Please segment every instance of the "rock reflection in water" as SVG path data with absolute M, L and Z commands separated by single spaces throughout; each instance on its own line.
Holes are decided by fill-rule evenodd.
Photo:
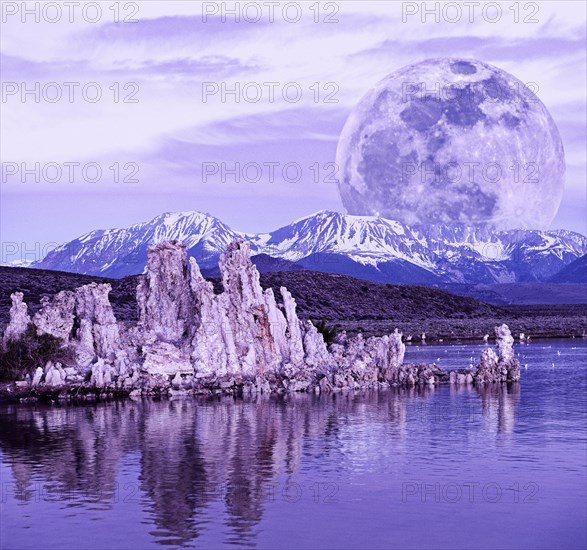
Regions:
M 194 399 L 127 401 L 78 407 L 4 406 L 0 415 L 0 445 L 6 464 L 10 464 L 18 489 L 16 496 L 25 504 L 33 499 L 35 484 L 41 483 L 44 489 L 59 495 L 70 495 L 66 506 L 98 505 L 110 508 L 117 498 L 120 463 L 138 455 L 138 486 L 134 488 L 141 505 L 148 513 L 156 527 L 152 535 L 161 543 L 179 545 L 192 541 L 201 535 L 207 512 L 219 510 L 225 524 L 228 542 L 253 543 L 268 500 L 281 493 L 286 483 L 295 482 L 304 454 L 337 459 L 318 462 L 339 464 L 341 469 L 374 453 L 391 463 L 394 453 L 400 453 L 411 422 L 419 422 L 413 404 L 428 400 L 436 390 L 432 388 L 409 388 L 376 393 L 315 395 L 289 395 L 281 397 Z M 462 394 L 480 401 L 481 411 L 492 432 L 509 434 L 513 432 L 520 391 L 518 384 L 479 388 L 450 388 L 450 394 Z M 346 436 L 351 431 L 362 431 L 359 450 Z M 380 433 L 385 434 L 386 448 L 380 448 Z M 315 472 L 325 478 L 338 472 Z
M 520 399 L 520 384 L 517 382 L 509 384 L 491 384 L 479 387 L 477 390 L 481 398 L 482 412 L 483 416 L 488 424 L 489 430 L 505 435 L 511 435 L 515 427 L 515 419 L 516 409 Z

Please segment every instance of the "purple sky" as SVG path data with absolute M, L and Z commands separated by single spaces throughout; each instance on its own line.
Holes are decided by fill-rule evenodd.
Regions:
M 320 2 L 320 22 L 314 22 L 313 2 L 299 2 L 302 18 L 297 22 L 286 22 L 277 7 L 273 23 L 264 8 L 259 23 L 224 21 L 218 16 L 203 21 L 201 10 L 211 2 L 137 2 L 136 23 L 115 23 L 107 2 L 97 23 L 90 23 L 77 11 L 71 24 L 65 11 L 58 23 L 21 21 L 21 14 L 3 13 L 1 55 L 3 89 L 1 143 L 3 170 L 0 229 L 2 243 L 60 243 L 95 228 L 124 226 L 150 219 L 163 211 L 199 210 L 215 215 L 239 231 L 266 231 L 323 208 L 344 211 L 327 164 L 334 161 L 338 135 L 351 109 L 369 88 L 395 69 L 431 57 L 473 57 L 505 69 L 524 82 L 536 82 L 539 96 L 554 117 L 564 142 L 567 165 L 565 196 L 552 228 L 564 228 L 586 233 L 586 98 L 585 5 L 581 2 L 540 2 L 537 14 L 521 12 L 517 24 L 511 3 L 503 3 L 502 17 L 493 24 L 477 12 L 469 23 L 466 10 L 459 22 L 422 20 L 419 13 L 402 22 L 402 2 Z M 217 173 L 203 179 L 203 167 L 222 162 L 230 170 L 236 162 L 263 166 L 259 182 L 251 171 L 239 182 L 229 172 L 223 183 Z M 246 86 L 251 99 L 260 87 L 263 94 L 258 102 L 221 100 L 219 92 L 202 101 L 203 85 L 213 91 L 223 83 L 230 88 Z M 49 162 L 62 168 L 61 179 L 53 182 L 6 175 L 6 171 L 23 167 L 33 169 L 37 162 L 52 179 L 58 179 Z M 86 181 L 79 173 L 85 165 L 93 178 L 91 163 L 97 163 L 104 173 L 97 182 Z M 31 93 L 22 102 L 22 84 L 33 90 L 36 82 L 42 91 L 38 104 Z M 136 165 L 138 182 L 113 182 L 115 167 L 119 166 L 119 178 L 131 177 Z M 95 104 L 84 98 L 80 89 L 93 82 L 86 90 L 89 99 L 98 88 L 103 96 Z M 280 175 L 288 162 L 302 170 L 300 175 L 288 171 L 289 182 Z M 113 102 L 115 92 L 138 102 Z M 72 167 L 75 181 L 70 182 L 65 163 L 80 163 Z M 286 84 L 291 83 L 289 102 L 281 97 Z M 262 163 L 275 163 L 274 181 L 269 181 L 270 168 Z M 275 99 L 269 100 L 269 83 L 274 82 Z M 334 23 L 322 21 L 337 8 Z M 80 83 L 73 88 L 73 102 L 66 96 L 73 87 L 63 83 Z M 63 98 L 50 103 L 58 88 Z M 301 90 L 301 99 L 292 101 L 294 91 Z M 316 102 L 316 82 L 321 94 Z

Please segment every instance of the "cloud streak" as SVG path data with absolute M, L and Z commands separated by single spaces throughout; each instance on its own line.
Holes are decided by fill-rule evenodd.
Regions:
M 63 227 L 54 233 L 70 239 L 84 218 L 101 226 L 115 226 L 124 216 L 124 204 L 116 198 L 134 192 L 136 204 L 132 215 L 150 217 L 157 210 L 174 210 L 180 202 L 169 191 L 196 196 L 192 207 L 209 210 L 245 229 L 259 230 L 257 215 L 241 211 L 242 200 L 271 207 L 272 224 L 290 222 L 292 203 L 297 217 L 317 209 L 341 207 L 335 185 L 312 186 L 308 181 L 289 186 L 284 183 L 269 188 L 244 182 L 229 192 L 222 186 L 197 187 L 198 170 L 202 161 L 294 161 L 304 165 L 333 163 L 338 134 L 353 106 L 370 87 L 395 69 L 431 57 L 470 56 L 500 66 L 524 82 L 537 82 L 541 99 L 551 111 L 563 135 L 568 165 L 567 194 L 556 226 L 585 231 L 585 208 L 576 208 L 576 198 L 584 196 L 586 100 L 585 14 L 570 2 L 540 2 L 539 25 L 514 25 L 510 13 L 497 25 L 485 21 L 423 24 L 417 17 L 402 23 L 402 2 L 339 2 L 335 24 L 324 24 L 325 12 L 319 13 L 318 24 L 308 9 L 299 23 L 288 23 L 278 16 L 273 23 L 264 18 L 256 23 L 224 21 L 218 15 L 202 19 L 200 2 L 139 2 L 138 23 L 125 24 L 102 21 L 94 26 L 85 23 L 24 25 L 13 19 L 3 26 L 1 62 L 3 80 L 29 85 L 67 82 L 96 83 L 103 93 L 101 101 L 22 102 L 11 96 L 2 104 L 2 159 L 17 162 L 138 162 L 141 166 L 141 182 L 134 190 L 108 185 L 112 206 L 99 214 L 86 215 L 93 206 L 92 197 L 103 196 L 105 185 L 87 183 L 75 186 L 6 184 L 2 186 L 2 213 L 24 195 L 31 199 L 55 191 L 54 210 L 39 213 L 31 227 L 3 223 L 3 236 L 14 239 L 24 232 L 33 235 L 58 223 Z M 263 91 L 258 102 L 240 95 L 237 102 L 229 91 L 249 85 L 248 92 Z M 293 103 L 284 92 L 292 83 L 303 92 Z M 219 90 L 203 101 L 203 90 L 211 84 Z M 124 103 L 135 85 L 137 103 Z M 273 84 L 275 95 L 271 100 L 267 92 Z M 81 209 L 72 206 L 84 196 Z

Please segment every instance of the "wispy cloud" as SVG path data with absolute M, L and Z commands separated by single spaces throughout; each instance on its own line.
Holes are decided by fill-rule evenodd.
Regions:
M 123 24 L 114 22 L 24 25 L 15 19 L 3 26 L 1 62 L 3 80 L 31 83 L 95 82 L 104 93 L 100 102 L 22 102 L 12 97 L 2 104 L 2 160 L 34 162 L 140 161 L 141 184 L 133 191 L 147 218 L 155 209 L 172 210 L 178 202 L 166 189 L 185 189 L 190 176 L 197 181 L 199 165 L 206 160 L 256 161 L 270 159 L 325 163 L 334 161 L 337 136 L 353 106 L 369 88 L 392 71 L 430 57 L 473 57 L 500 66 L 524 82 L 538 82 L 540 96 L 560 127 L 569 165 L 568 196 L 582 195 L 585 185 L 585 157 L 586 93 L 585 14 L 577 2 L 540 2 L 539 24 L 515 24 L 509 11 L 497 25 L 484 21 L 449 23 L 423 23 L 416 17 L 402 23 L 402 2 L 339 2 L 335 23 L 316 22 L 308 9 L 299 23 L 263 19 L 256 23 L 224 21 L 218 15 L 202 18 L 200 2 L 139 2 L 139 23 Z M 223 187 L 190 187 L 199 199 L 194 207 L 214 211 L 230 220 L 242 216 L 238 227 L 247 229 L 242 200 L 267 204 L 271 196 L 273 221 L 289 222 L 293 203 L 296 217 L 314 209 L 322 201 L 326 208 L 340 203 L 335 185 L 313 186 L 306 182 L 269 188 L 243 182 L 229 193 Z M 217 93 L 203 102 L 203 86 L 212 82 L 228 91 L 250 84 L 261 87 L 264 95 L 256 102 Z M 94 207 L 88 198 L 105 192 L 103 185 L 88 183 L 69 188 L 68 196 L 86 197 L 82 210 Z M 17 195 L 35 196 L 36 186 L 4 185 L 2 209 Z M 129 84 L 136 85 L 138 103 L 113 102 L 112 89 Z M 116 225 L 125 207 L 114 200 L 110 210 L 103 211 L 100 226 Z M 289 82 L 300 87 L 303 95 L 293 103 L 283 97 L 283 89 Z M 71 214 L 72 199 L 64 200 L 60 212 L 52 214 L 65 221 Z M 577 228 L 584 222 L 570 206 L 567 226 Z M 276 96 L 269 100 L 267 83 L 277 83 Z M 115 196 L 129 191 L 110 186 L 108 192 Z M 49 213 L 39 212 L 39 223 L 47 224 Z M 17 231 L 3 224 L 3 232 Z

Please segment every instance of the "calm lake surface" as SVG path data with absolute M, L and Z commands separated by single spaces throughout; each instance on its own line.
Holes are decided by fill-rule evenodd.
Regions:
M 335 548 L 508 548 L 581 549 L 586 547 L 587 451 L 587 341 L 583 340 L 539 341 L 515 347 L 523 367 L 521 384 L 479 390 L 446 387 L 353 394 L 299 395 L 242 400 L 229 398 L 125 401 L 82 406 L 0 405 L 0 471 L 2 486 L 0 541 L 1 549 L 140 549 L 168 547 Z M 442 367 L 462 367 L 477 359 L 482 345 L 409 346 L 405 359 L 410 362 L 435 361 Z

